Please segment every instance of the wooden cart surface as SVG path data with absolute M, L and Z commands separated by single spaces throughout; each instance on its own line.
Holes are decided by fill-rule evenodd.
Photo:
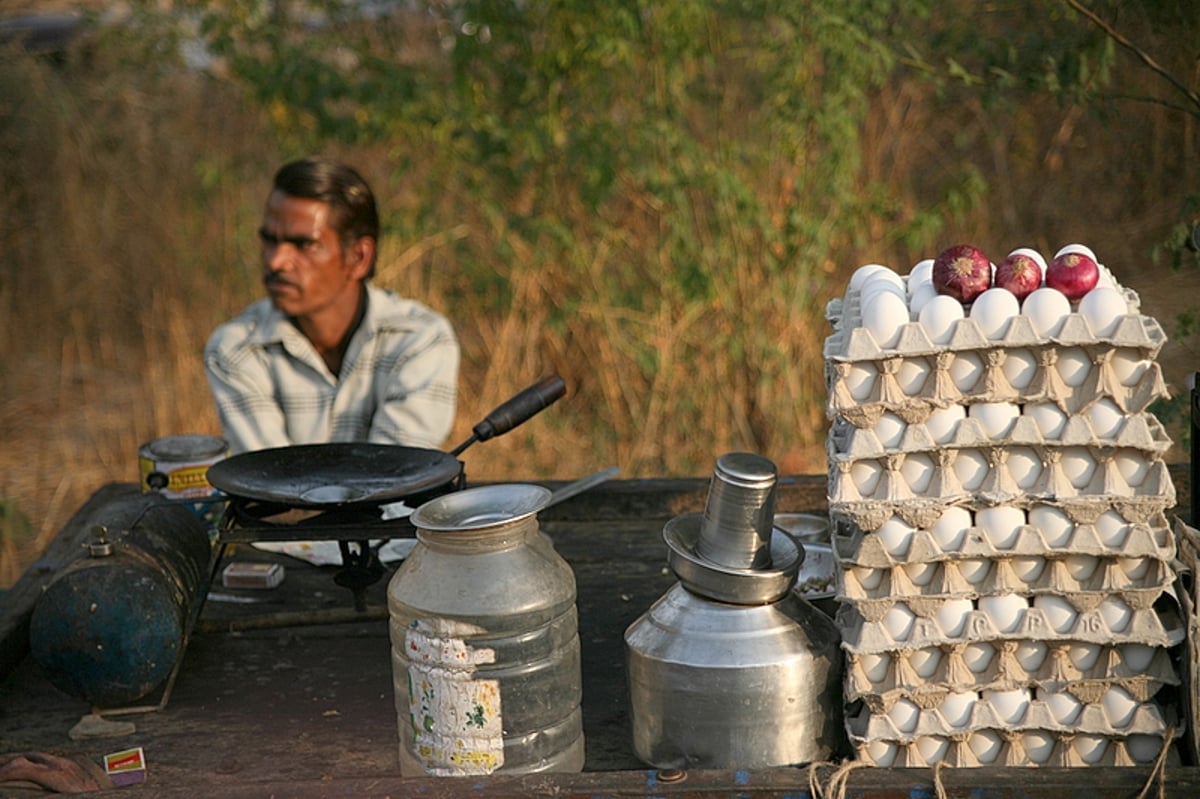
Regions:
M 633 753 L 626 693 L 623 631 L 675 582 L 667 567 L 662 525 L 676 514 L 703 510 L 708 484 L 702 479 L 612 481 L 543 512 L 541 526 L 576 573 L 584 691 L 583 708 L 587 754 L 584 773 L 513 777 L 404 779 L 398 774 L 397 729 L 386 617 L 386 585 L 392 569 L 368 591 L 367 611 L 356 612 L 349 592 L 332 581 L 333 567 L 319 567 L 238 544 L 234 558 L 281 561 L 287 571 L 282 585 L 256 594 L 263 602 L 206 601 L 163 707 L 115 718 L 133 723 L 135 730 L 124 736 L 73 740 L 67 734 L 91 708 L 51 686 L 27 652 L 27 624 L 37 594 L 60 566 L 76 556 L 98 506 L 137 492 L 136 485 L 114 484 L 100 488 L 17 585 L 0 598 L 0 753 L 47 752 L 99 761 L 106 753 L 141 746 L 147 763 L 146 782 L 120 789 L 126 796 L 180 797 L 488 797 L 801 797 L 818 796 L 875 797 L 1019 797 L 1087 797 L 1200 796 L 1200 766 L 1062 769 L 1036 768 L 921 769 L 844 768 L 833 783 L 838 764 L 753 771 L 660 772 L 641 763 Z M 776 507 L 781 512 L 825 512 L 825 476 L 783 477 Z M 1188 508 L 1186 469 L 1174 469 L 1180 508 Z M 0 795 L 40 795 L 34 790 L 0 788 Z

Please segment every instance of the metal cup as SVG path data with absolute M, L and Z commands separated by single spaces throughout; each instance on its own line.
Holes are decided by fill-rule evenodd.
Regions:
M 777 470 L 772 461 L 754 454 L 737 452 L 723 455 L 717 460 L 710 486 L 696 549 L 697 555 L 711 562 L 728 568 L 755 569 L 771 566 L 770 543 L 774 518 Z

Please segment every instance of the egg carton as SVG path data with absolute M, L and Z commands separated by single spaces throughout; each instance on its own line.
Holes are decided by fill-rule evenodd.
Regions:
M 932 453 L 945 448 L 954 449 L 1028 448 L 1037 451 L 1070 447 L 1123 449 L 1129 457 L 1141 457 L 1148 461 L 1161 459 L 1173 443 L 1162 424 L 1153 414 L 1143 412 L 1121 416 L 1114 429 L 1098 432 L 1094 421 L 1083 414 L 1066 416 L 1058 436 L 1045 436 L 1033 416 L 1020 414 L 1008 421 L 1002 437 L 991 435 L 981 419 L 967 416 L 957 421 L 949 431 L 931 432 L 927 417 L 919 421 L 907 421 L 896 415 L 883 415 L 871 427 L 860 427 L 838 419 L 829 428 L 826 447 L 828 458 L 837 461 L 852 461 L 881 458 L 894 453 Z
M 1140 479 L 1134 486 L 1126 476 L 1128 465 L 1116 458 L 1120 450 L 1079 448 L 1079 452 L 1047 449 L 1040 454 L 1046 460 L 1032 484 L 1023 488 L 1013 466 L 1012 452 L 1001 447 L 978 449 L 937 449 L 930 458 L 923 453 L 893 453 L 877 459 L 829 462 L 828 502 L 831 514 L 845 516 L 866 529 L 877 528 L 892 516 L 908 514 L 915 518 L 927 518 L 948 504 L 1003 505 L 1024 502 L 1054 502 L 1076 506 L 1138 508 L 1130 511 L 1147 517 L 1175 506 L 1176 493 L 1167 465 L 1162 459 L 1132 462 Z M 1075 465 L 1070 459 L 1082 459 L 1083 467 Z M 970 475 L 971 483 L 959 475 Z
M 1143 412 L 1153 401 L 1170 396 L 1159 364 L 1141 356 L 1140 351 L 1099 346 L 1066 348 L 1048 345 L 1031 349 L 1007 350 L 998 347 L 980 351 L 944 352 L 934 356 L 893 357 L 878 361 L 856 362 L 826 361 L 827 417 L 844 419 L 859 426 L 870 426 L 886 410 L 901 414 L 928 414 L 932 408 L 988 402 L 1053 403 L 1067 413 L 1081 413 L 1100 400 L 1110 398 L 1124 413 Z M 1087 363 L 1085 377 L 1072 376 L 1071 383 L 1062 375 L 1065 365 L 1077 370 Z
M 1110 736 L 1101 734 L 1031 729 L 1019 730 L 1004 728 L 940 735 L 919 736 L 910 741 L 892 741 L 865 737 L 858 730 L 859 721 L 851 716 L 845 725 L 857 760 L 879 767 L 927 767 L 939 764 L 950 767 L 969 768 L 987 766 L 1032 767 L 1114 767 L 1147 766 L 1157 761 L 1164 747 L 1168 747 L 1164 764 L 1175 768 L 1182 763 L 1177 743 L 1183 732 L 1177 729 L 1161 733 L 1136 733 L 1124 736 Z
M 1014 506 L 1024 509 L 1026 522 L 1015 529 L 1015 535 L 988 532 L 973 519 L 971 525 L 960 529 L 953 521 L 948 532 L 938 532 L 939 519 L 950 509 L 962 510 L 964 516 L 971 517 L 969 509 L 959 506 L 942 506 L 935 515 L 911 521 L 902 514 L 896 514 L 868 531 L 846 518 L 836 518 L 831 540 L 836 558 L 842 568 L 856 567 L 889 571 L 908 565 L 965 559 L 1060 558 L 1069 555 L 1169 562 L 1176 556 L 1176 541 L 1162 511 L 1145 518 L 1140 514 L 1125 514 L 1114 508 L 1086 515 L 1071 514 L 1078 506 L 1067 506 L 1065 511 L 1057 504 L 1029 502 Z M 902 537 L 894 540 L 885 526 L 894 519 L 904 524 L 922 523 L 923 527 L 914 527 L 906 543 Z M 1039 510 L 1054 512 L 1063 525 L 1059 530 L 1040 529 L 1031 519 L 1036 519 Z M 955 542 L 949 535 L 962 538 Z
M 1077 697 L 1093 697 L 1114 685 L 1121 688 L 1137 701 L 1148 701 L 1165 686 L 1181 686 L 1182 678 L 1175 666 L 1176 650 L 1142 644 L 1098 644 L 1069 641 L 1022 641 L 1004 640 L 992 643 L 979 642 L 915 649 L 902 648 L 885 652 L 848 655 L 844 674 L 847 701 L 864 701 L 877 712 L 886 712 L 898 698 L 911 698 L 924 705 L 940 705 L 947 693 L 957 692 L 1030 688 L 1045 692 L 1070 692 Z
M 1035 693 L 1027 689 L 1016 689 L 980 692 L 975 699 L 959 699 L 976 693 L 945 694 L 941 705 L 926 701 L 938 699 L 936 695 L 924 697 L 916 701 L 902 697 L 886 709 L 875 709 L 864 703 L 863 712 L 853 715 L 849 723 L 860 738 L 908 743 L 922 736 L 946 736 L 985 730 L 1004 729 L 1016 731 L 1039 730 L 1056 733 L 1079 733 L 1115 737 L 1136 734 L 1164 735 L 1182 727 L 1178 714 L 1170 704 L 1154 700 L 1138 701 L 1115 685 L 1083 702 L 1070 693 L 1050 694 L 1048 699 L 1032 698 Z
M 909 564 L 886 570 L 852 568 L 838 571 L 838 600 L 857 606 L 865 619 L 880 619 L 897 602 L 909 604 L 950 599 L 986 600 L 997 597 L 1017 596 L 1032 601 L 1048 596 L 1063 597 L 1077 609 L 1098 605 L 1109 596 L 1117 597 L 1132 607 L 1152 606 L 1175 581 L 1175 574 L 1168 563 L 1159 560 L 1068 555 L 1054 558 L 1032 557 L 1015 563 L 1010 559 L 951 560 L 920 564 Z M 913 581 L 913 573 L 919 574 L 922 584 Z
M 1184 639 L 1185 631 L 1173 590 L 1169 590 L 1151 607 L 1134 607 L 1115 596 L 1106 597 L 1098 606 L 1078 608 L 1071 601 L 1079 597 L 1009 611 L 1003 619 L 994 619 L 989 612 L 976 607 L 972 601 L 945 599 L 893 604 L 879 619 L 867 619 L 857 606 L 842 603 L 834 619 L 842 635 L 843 650 L 858 654 L 885 652 L 903 648 L 920 649 L 964 643 L 1011 641 L 1070 641 L 1095 644 L 1140 643 L 1152 646 L 1169 647 L 1177 645 Z
M 1102 344 L 1111 347 L 1139 348 L 1150 359 L 1156 358 L 1166 340 L 1164 331 L 1155 319 L 1138 313 L 1140 306 L 1135 292 L 1124 288 L 1128 313 L 1120 317 L 1111 333 L 1103 336 L 1094 333 L 1082 314 L 1073 312 L 1064 317 L 1057 333 L 1046 337 L 1036 332 L 1030 319 L 1023 315 L 1013 316 L 996 336 L 989 338 L 976 321 L 968 316 L 954 323 L 948 341 L 944 344 L 934 343 L 921 323 L 911 321 L 902 325 L 898 340 L 894 346 L 883 347 L 862 323 L 860 293 L 856 290 L 849 290 L 845 297 L 832 299 L 827 305 L 825 315 L 833 330 L 824 343 L 823 354 L 826 360 L 851 361 L 877 360 L 894 355 L 931 355 L 947 351 L 979 350 L 989 348 L 1029 348 L 1047 344 L 1066 347 Z

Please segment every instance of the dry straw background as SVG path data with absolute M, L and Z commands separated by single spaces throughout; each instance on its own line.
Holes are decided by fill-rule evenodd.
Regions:
M 280 154 L 263 121 L 216 85 L 182 74 L 168 87 L 115 82 L 102 74 L 73 74 L 65 84 L 63 71 L 6 49 L 0 62 L 0 249 L 0 588 L 12 583 L 88 496 L 106 482 L 136 480 L 138 447 L 156 437 L 184 433 L 219 433 L 198 358 L 211 327 L 258 296 L 255 236 L 260 206 Z M 1183 395 L 1198 360 L 1195 341 L 1177 320 L 1197 306 L 1200 278 L 1196 270 L 1176 272 L 1152 255 L 1200 184 L 1200 138 L 1195 117 L 1150 104 L 1100 122 L 1081 108 L 1044 102 L 1019 119 L 995 119 L 978 102 L 946 110 L 927 89 L 901 80 L 878 91 L 863 140 L 865 176 L 888 183 L 915 209 L 943 170 L 943 143 L 956 136 L 978 140 L 974 161 L 989 183 L 988 197 L 922 250 L 908 251 L 889 238 L 885 220 L 869 222 L 866 247 L 831 255 L 825 281 L 810 299 L 818 307 L 841 293 L 852 270 L 868 261 L 889 264 L 902 273 L 941 246 L 967 241 L 999 254 L 1027 245 L 1049 254 L 1070 241 L 1087 243 L 1172 335 L 1161 357 L 1171 391 Z M 384 240 L 378 281 L 446 311 L 461 332 L 465 357 L 459 420 L 447 446 L 459 443 L 487 410 L 549 370 L 564 374 L 573 394 L 510 436 L 474 446 L 464 454 L 468 476 L 477 480 L 571 478 L 614 464 L 628 477 L 704 476 L 716 455 L 752 441 L 735 416 L 738 363 L 696 364 L 677 354 L 689 320 L 668 315 L 628 321 L 617 310 L 580 307 L 579 314 L 596 316 L 587 341 L 556 347 L 539 310 L 555 292 L 554 276 L 514 271 L 508 287 L 524 310 L 519 316 L 485 317 L 451 299 L 456 290 L 445 253 L 461 238 L 480 235 L 485 220 L 466 217 L 413 241 Z M 818 323 L 752 318 L 798 354 L 787 380 L 761 389 L 779 399 L 820 390 L 822 328 Z M 822 409 L 813 402 L 771 431 L 771 456 L 785 473 L 824 472 Z M 376 188 L 384 210 L 411 204 L 412 184 L 397 178 L 384 149 L 346 148 L 329 152 L 358 164 Z M 620 339 L 632 322 L 660 356 L 658 374 L 638 395 L 623 370 Z M 688 434 L 671 428 L 681 402 L 699 405 L 704 422 Z M 749 295 L 760 289 L 751 274 L 738 287 Z M 205 208 L 190 205 L 202 193 Z

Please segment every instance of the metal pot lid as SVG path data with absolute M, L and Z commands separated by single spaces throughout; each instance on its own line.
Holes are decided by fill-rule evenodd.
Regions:
M 232 456 L 210 466 L 206 476 L 211 485 L 233 497 L 281 504 L 299 508 L 323 508 L 355 504 L 377 504 L 401 498 L 451 482 L 461 472 L 461 463 L 452 455 L 436 450 L 395 445 L 348 442 L 289 446 L 253 451 Z
M 423 504 L 411 515 L 410 522 L 419 529 L 438 531 L 459 531 L 477 529 L 518 521 L 538 512 L 550 503 L 553 493 L 549 488 L 530 484 L 497 484 L 461 490 L 432 499 Z
M 789 534 L 778 527 L 773 528 L 769 544 L 771 563 L 769 568 L 742 569 L 727 567 L 708 560 L 697 554 L 696 549 L 703 521 L 703 514 L 693 513 L 675 517 L 665 525 L 663 535 L 668 547 L 668 564 L 683 585 L 701 596 L 734 604 L 765 604 L 782 598 L 792 589 L 805 554 L 803 546 Z

